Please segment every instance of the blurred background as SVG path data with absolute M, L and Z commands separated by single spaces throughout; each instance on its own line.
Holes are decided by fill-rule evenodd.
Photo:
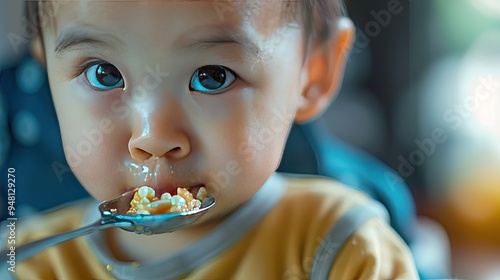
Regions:
M 449 277 L 469 279 L 500 279 L 500 0 L 347 0 L 347 9 L 357 28 L 357 37 L 348 63 L 343 86 L 337 99 L 322 119 L 328 130 L 340 140 L 373 156 L 396 171 L 400 178 L 408 187 L 415 202 L 417 215 L 435 221 L 436 231 L 444 231 L 447 239 L 433 240 L 449 251 L 449 268 Z M 44 69 L 25 51 L 29 45 L 30 32 L 10 23 L 22 16 L 23 9 L 20 1 L 2 0 L 0 11 L 0 164 L 3 175 L 10 166 L 16 168 L 17 190 L 29 188 L 29 192 L 18 191 L 16 198 L 19 216 L 50 208 L 87 195 L 69 169 L 63 155 L 59 133 Z M 316 160 L 299 160 L 303 164 L 293 171 L 314 173 Z M 2 182 L 0 203 L 6 203 L 6 185 Z M 286 152 L 282 169 L 286 169 L 286 162 L 295 160 Z M 5 206 L 0 205 L 2 219 L 6 219 Z M 420 254 L 425 255 L 433 252 L 422 250 Z M 57 190 L 59 196 L 47 195 Z M 414 253 L 419 255 L 419 249 L 415 246 Z M 293 148 L 293 143 L 287 146 L 288 151 Z M 24 34 L 18 38 L 11 34 Z
M 380 20 L 381 11 L 386 11 L 392 0 L 373 1 L 349 0 L 347 4 L 350 15 L 358 27 L 358 41 L 352 53 L 344 86 L 338 99 L 327 114 L 326 120 L 335 135 L 369 152 L 396 170 L 410 188 L 416 203 L 417 214 L 432 218 L 443 226 L 449 238 L 452 261 L 452 277 L 471 279 L 500 279 L 500 0 L 435 0 L 401 1 L 403 9 L 400 14 L 392 14 L 390 20 Z M 380 23 L 379 28 L 374 27 L 373 21 Z

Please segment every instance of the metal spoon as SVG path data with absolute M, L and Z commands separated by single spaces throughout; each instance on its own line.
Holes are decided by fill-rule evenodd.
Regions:
M 200 209 L 186 212 L 149 215 L 126 215 L 135 191 L 131 190 L 112 200 L 102 202 L 99 206 L 99 210 L 101 214 L 101 219 L 90 225 L 71 231 L 52 236 L 20 246 L 15 248 L 15 254 L 16 262 L 20 262 L 30 257 L 47 248 L 71 239 L 97 231 L 109 228 L 116 227 L 139 234 L 151 235 L 176 231 L 194 222 L 209 210 L 217 201 L 212 197 L 206 197 L 202 202 Z M 7 250 L 2 250 L 0 254 L 0 266 L 4 265 L 9 259 Z

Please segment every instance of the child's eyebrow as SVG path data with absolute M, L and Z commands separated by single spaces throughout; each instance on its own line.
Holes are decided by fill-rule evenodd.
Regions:
M 263 52 L 257 43 L 244 34 L 232 31 L 225 30 L 220 28 L 217 32 L 210 35 L 204 35 L 198 38 L 194 37 L 182 38 L 174 43 L 177 47 L 182 49 L 187 48 L 203 48 L 207 49 L 218 46 L 223 45 L 236 45 L 242 48 L 245 52 L 249 54 L 255 59 L 259 59 L 263 56 Z
M 112 48 L 112 45 L 106 40 L 100 38 L 112 39 L 115 41 L 124 43 L 120 39 L 110 34 L 101 34 L 85 31 L 80 27 L 70 27 L 63 30 L 56 40 L 56 46 L 54 51 L 57 56 L 62 56 L 64 52 L 68 51 L 72 48 L 76 47 L 80 45 L 98 46 L 108 48 Z
M 190 36 L 182 37 L 175 41 L 174 45 L 180 49 L 199 48 L 203 48 L 207 49 L 223 45 L 236 45 L 242 48 L 246 53 L 251 55 L 253 59 L 258 60 L 262 58 L 263 52 L 259 45 L 244 34 L 237 32 L 223 29 L 219 29 L 214 33 L 208 32 L 201 36 Z M 80 45 L 97 46 L 113 49 L 113 47 L 107 40 L 111 39 L 124 44 L 119 38 L 110 34 L 104 34 L 92 32 L 94 28 L 82 28 L 82 26 L 70 26 L 62 31 L 56 40 L 55 54 L 59 57 L 71 49 Z

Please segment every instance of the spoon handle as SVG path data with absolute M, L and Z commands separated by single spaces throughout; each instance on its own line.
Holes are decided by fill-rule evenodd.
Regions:
M 58 244 L 74 238 L 89 234 L 95 231 L 113 227 L 128 226 L 131 224 L 129 222 L 107 221 L 100 219 L 94 223 L 84 227 L 74 230 L 66 232 L 51 236 L 32 242 L 26 244 L 15 248 L 15 263 L 19 263 L 28 258 L 47 248 Z M 10 251 L 8 250 L 2 250 L 0 253 L 0 266 L 6 266 L 10 260 L 11 256 L 8 255 Z

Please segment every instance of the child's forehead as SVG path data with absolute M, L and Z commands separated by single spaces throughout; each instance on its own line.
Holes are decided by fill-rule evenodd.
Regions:
M 91 21 L 98 22 L 104 19 L 115 19 L 126 18 L 132 23 L 137 20 L 148 21 L 161 24 L 162 20 L 175 18 L 178 23 L 177 27 L 182 24 L 187 24 L 198 21 L 210 21 L 217 23 L 237 24 L 243 22 L 252 24 L 266 34 L 266 29 L 276 28 L 290 20 L 286 9 L 289 5 L 287 1 L 279 0 L 200 0 L 196 1 L 190 0 L 87 0 L 65 0 L 58 2 L 47 0 L 41 0 L 46 10 L 51 10 L 56 23 L 56 29 L 65 23 L 57 24 L 58 21 L 87 18 Z
M 289 23 L 289 18 L 284 16 L 283 0 L 236 1 L 232 0 L 224 1 L 219 0 L 209 1 L 166 1 L 156 0 L 152 1 L 138 0 L 66 0 L 61 2 L 52 2 L 51 9 L 54 16 L 50 30 L 57 42 L 67 32 L 85 32 L 91 27 L 95 31 L 110 35 L 117 34 L 127 37 L 141 36 L 134 39 L 149 41 L 153 37 L 181 38 L 188 36 L 192 33 L 202 33 L 206 31 L 219 29 L 228 33 L 243 33 L 249 30 L 255 35 L 263 37 L 271 35 L 278 29 Z
M 225 46 L 243 51 L 240 56 L 255 65 L 261 64 L 274 53 L 276 46 L 286 38 L 302 43 L 301 35 L 296 37 L 301 29 L 289 24 L 290 20 L 283 16 L 283 2 L 279 1 L 173 1 L 87 0 L 73 0 L 63 2 L 54 7 L 54 20 L 50 26 L 43 29 L 45 44 L 48 50 L 54 50 L 54 54 L 60 58 L 70 50 L 90 50 L 94 47 L 98 47 L 102 54 L 132 54 L 138 58 L 139 51 L 148 50 L 145 58 L 181 52 L 185 54 L 196 52 L 201 47 L 205 49 L 215 46 Z M 183 46 L 193 46 L 188 48 Z

